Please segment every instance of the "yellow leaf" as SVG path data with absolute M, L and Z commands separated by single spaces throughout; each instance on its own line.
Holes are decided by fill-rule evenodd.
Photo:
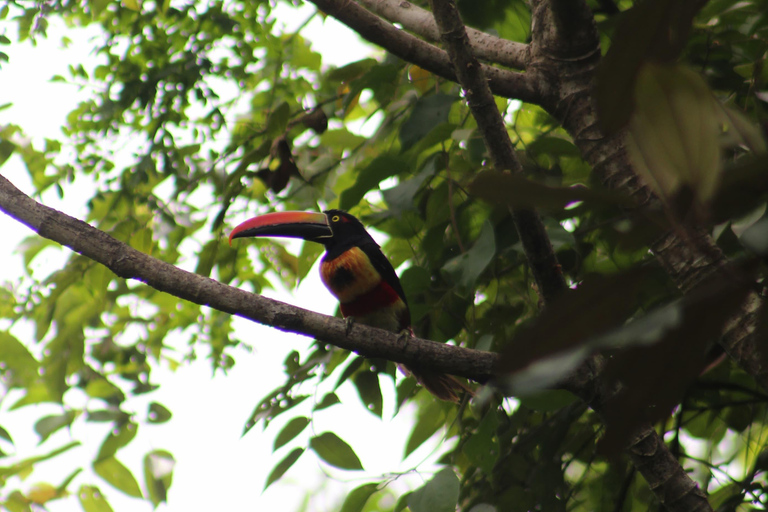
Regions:
M 43 504 L 57 497 L 57 491 L 55 487 L 50 484 L 44 483 L 38 483 L 33 486 L 27 494 L 29 500 L 34 503 Z
M 409 66 L 409 80 L 417 89 L 423 93 L 427 92 L 433 85 L 433 75 L 428 71 L 416 65 Z
M 140 1 L 141 0 L 122 0 L 122 2 L 123 6 L 131 10 L 139 12 L 141 8 Z
M 628 152 L 635 171 L 663 198 L 670 200 L 684 185 L 690 189 L 700 204 L 711 198 L 718 184 L 721 170 L 719 136 L 721 129 L 717 102 L 704 81 L 695 71 L 680 65 L 645 64 L 639 72 L 635 88 L 635 108 L 629 123 L 627 141 Z

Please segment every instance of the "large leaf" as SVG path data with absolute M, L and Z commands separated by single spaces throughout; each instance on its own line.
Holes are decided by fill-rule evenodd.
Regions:
M 387 155 L 383 155 L 376 158 L 365 167 L 358 172 L 355 184 L 342 192 L 339 202 L 339 208 L 346 210 L 356 206 L 366 193 L 379 185 L 379 183 L 385 179 L 408 171 L 409 167 L 406 161 L 395 156 Z
M 633 110 L 632 90 L 641 67 L 648 62 L 674 62 L 686 41 L 694 16 L 704 3 L 697 0 L 643 0 L 634 4 L 632 8 L 624 13 L 613 37 L 612 44 L 599 69 L 596 96 L 600 122 L 606 132 L 613 133 L 626 124 Z
M 97 461 L 93 464 L 93 468 L 96 474 L 102 478 L 112 486 L 130 496 L 141 498 L 142 493 L 136 480 L 130 470 L 121 463 L 120 463 L 114 456 Z
M 319 457 L 327 463 L 337 468 L 351 470 L 363 470 L 362 464 L 352 448 L 348 444 L 332 432 L 326 432 L 310 439 L 310 447 L 316 452 Z
M 459 481 L 453 469 L 449 467 L 444 469 L 439 472 L 423 486 L 412 493 L 408 499 L 408 506 L 412 512 L 455 512 L 459 495 Z
M 26 387 L 31 386 L 39 377 L 38 371 L 39 363 L 21 343 L 12 335 L 4 331 L 0 331 L 0 360 L 6 368 L 6 374 L 11 376 L 11 385 Z
M 273 446 L 273 450 L 276 450 L 293 439 L 299 434 L 308 426 L 310 422 L 309 418 L 302 416 L 291 419 L 279 433 L 276 437 Z
M 369 484 L 364 484 L 356 488 L 349 493 L 345 499 L 340 512 L 362 512 L 368 499 L 377 491 L 379 484 L 373 483 L 367 483 Z
M 470 250 L 444 263 L 442 270 L 450 281 L 454 283 L 459 294 L 465 296 L 473 292 L 476 282 L 495 256 L 496 250 L 493 226 L 489 221 L 485 221 L 479 237 Z
M 663 66 L 650 64 L 642 67 L 637 78 L 635 93 L 636 107 L 629 124 L 627 146 L 633 167 L 660 196 L 671 201 L 683 187 L 693 193 L 700 204 L 707 201 L 714 195 L 720 174 L 720 148 L 718 139 L 720 130 L 720 113 L 711 92 L 698 74 L 684 66 Z
M 455 96 L 437 93 L 419 99 L 413 108 L 410 116 L 403 124 L 400 130 L 399 134 L 401 146 L 401 151 L 405 152 L 430 132 L 437 126 L 448 121 L 449 113 L 453 104 L 459 99 Z
M 266 489 L 273 483 L 282 477 L 285 473 L 299 458 L 304 452 L 304 448 L 297 448 L 292 451 L 274 467 L 268 476 L 264 488 Z
M 173 471 L 175 467 L 175 460 L 171 453 L 164 450 L 154 450 L 144 456 L 144 470 L 145 484 L 147 491 L 148 497 L 156 508 L 160 503 L 167 501 L 167 493 L 172 483 Z
M 37 421 L 34 427 L 35 431 L 40 437 L 40 443 L 44 442 L 47 438 L 59 429 L 70 426 L 74 420 L 78 417 L 79 413 L 76 411 L 68 411 L 64 413 L 57 415 L 46 416 Z
M 82 485 L 78 491 L 77 495 L 84 512 L 113 512 L 113 510 L 98 487 L 90 485 Z

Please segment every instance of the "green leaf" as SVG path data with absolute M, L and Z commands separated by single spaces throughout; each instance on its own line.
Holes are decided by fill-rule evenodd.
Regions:
M 38 374 L 39 363 L 21 343 L 12 335 L 4 331 L 0 331 L 0 360 L 6 368 L 5 376 L 10 376 L 10 381 L 11 385 L 25 387 L 29 387 L 38 379 L 39 373 Z
M 326 432 L 310 439 L 310 448 L 313 449 L 320 458 L 330 465 L 341 469 L 354 470 L 362 470 L 363 468 L 359 459 L 352 448 L 348 444 L 333 433 Z
M 94 472 L 112 486 L 130 496 L 141 498 L 142 493 L 136 480 L 129 469 L 127 468 L 114 457 L 99 460 L 93 464 Z
M 148 417 L 148 421 L 151 423 L 163 423 L 168 421 L 172 418 L 172 413 L 166 408 L 162 405 L 156 402 L 152 402 L 149 404 Z
M 444 425 L 446 419 L 444 410 L 441 403 L 433 400 L 428 406 L 420 410 L 419 417 L 410 435 L 405 448 L 404 456 L 406 457 L 420 446 Z
M 327 408 L 341 402 L 335 393 L 332 392 L 325 395 L 321 401 L 314 407 L 314 410 L 317 411 Z
M 426 168 L 413 178 L 403 182 L 394 187 L 388 189 L 382 190 L 382 196 L 387 204 L 391 213 L 398 217 L 402 216 L 404 212 L 415 210 L 414 198 L 421 188 L 425 180 L 434 174 L 434 169 Z
M 392 512 L 401 512 L 408 507 L 408 501 L 413 493 L 409 492 L 401 496 L 400 496 Z
M 372 412 L 379 417 L 382 417 L 383 411 L 383 401 L 378 376 L 375 372 L 369 371 L 364 371 L 356 374 L 353 380 L 361 400 L 368 410 Z
M 538 411 L 547 412 L 552 412 L 560 409 L 565 406 L 570 404 L 578 399 L 570 391 L 561 390 L 545 390 L 519 397 L 521 405 Z
M 369 483 L 359 486 L 350 492 L 345 499 L 340 512 L 362 512 L 368 499 L 377 491 L 379 483 Z
M 140 0 L 122 0 L 122 5 L 128 9 L 139 12 L 141 8 Z
M 308 417 L 301 416 L 292 419 L 280 432 L 275 439 L 273 450 L 276 450 L 293 439 L 305 429 L 309 425 L 310 421 Z
M 145 485 L 148 492 L 148 497 L 156 508 L 160 503 L 167 502 L 167 493 L 172 483 L 173 471 L 176 463 L 174 458 L 170 452 L 163 450 L 155 450 L 146 454 L 144 458 L 143 465 L 145 480 Z
M 455 473 L 452 468 L 448 467 L 440 471 L 430 480 L 425 485 L 413 492 L 408 500 L 408 506 L 412 512 L 455 512 L 458 501 L 459 493 L 459 481 Z
M 554 187 L 542 184 L 528 179 L 523 176 L 505 172 L 489 171 L 484 171 L 473 180 L 469 187 L 471 195 L 492 203 L 502 204 L 518 208 L 538 208 L 546 210 L 561 210 L 570 204 L 582 201 L 592 204 L 603 204 L 623 206 L 630 204 L 628 199 L 618 193 L 592 190 L 582 186 L 566 187 Z
M 415 105 L 408 119 L 402 124 L 399 135 L 401 146 L 401 151 L 404 152 L 409 149 L 429 133 L 437 126 L 448 121 L 450 111 L 452 106 L 459 98 L 455 96 L 438 93 L 420 98 Z
M 348 82 L 360 76 L 373 67 L 380 64 L 374 59 L 370 58 L 366 58 L 329 71 L 325 76 L 325 80 L 337 82 Z
M 35 423 L 34 430 L 40 437 L 39 443 L 44 442 L 51 434 L 64 427 L 70 426 L 79 413 L 78 411 L 68 411 L 59 415 L 51 415 L 42 418 Z
M 287 127 L 290 114 L 290 107 L 287 102 L 282 102 L 279 106 L 272 111 L 267 121 L 266 132 L 267 135 L 273 138 L 279 137 L 283 135 Z
M 357 205 L 367 192 L 378 186 L 380 182 L 392 176 L 395 176 L 409 171 L 410 167 L 406 161 L 395 156 L 385 154 L 374 159 L 365 167 L 358 172 L 355 184 L 343 191 L 340 197 L 339 204 L 341 209 L 347 210 Z
M 273 468 L 266 481 L 264 488 L 266 490 L 270 485 L 283 476 L 288 469 L 295 463 L 304 452 L 304 448 L 296 448 L 291 452 Z
M 0 166 L 2 166 L 10 157 L 16 149 L 16 145 L 6 139 L 2 139 L 0 142 Z
M 8 467 L 0 467 L 0 476 L 8 476 L 28 472 L 38 462 L 48 460 L 57 456 L 71 449 L 81 445 L 80 441 L 74 441 L 62 447 L 54 450 L 46 454 L 25 459 L 14 464 Z
M 111 430 L 103 441 L 96 458 L 97 461 L 113 457 L 118 450 L 132 441 L 136 434 L 138 429 L 138 425 L 132 422 L 125 422 L 116 429 Z
M 496 250 L 493 227 L 490 222 L 486 220 L 479 236 L 472 248 L 463 254 L 451 259 L 443 265 L 442 271 L 447 277 L 449 281 L 455 283 L 458 295 L 467 296 L 473 292 L 476 283 L 482 273 L 494 258 Z
M 9 443 L 13 444 L 13 441 L 10 435 L 6 429 L 0 426 L 0 438 L 7 440 Z
M 334 390 L 336 389 L 359 369 L 365 361 L 365 358 L 358 356 L 349 363 L 342 373 L 334 386 Z
M 77 495 L 84 512 L 113 512 L 113 510 L 101 492 L 98 487 L 89 485 L 82 485 L 78 491 Z

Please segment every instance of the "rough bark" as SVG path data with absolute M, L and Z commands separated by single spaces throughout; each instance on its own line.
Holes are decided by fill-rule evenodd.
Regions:
M 421 8 L 407 1 L 387 0 L 358 0 L 358 3 L 392 23 L 398 23 L 405 29 L 422 37 L 427 40 L 434 42 L 440 41 L 440 34 L 431 12 Z M 529 45 L 503 39 L 466 26 L 466 32 L 474 54 L 479 59 L 521 70 L 526 68 L 530 57 Z

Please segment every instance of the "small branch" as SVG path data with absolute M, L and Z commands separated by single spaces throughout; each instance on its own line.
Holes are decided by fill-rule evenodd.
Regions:
M 407 1 L 387 0 L 356 0 L 369 10 L 383 17 L 391 22 L 400 24 L 405 29 L 433 42 L 440 42 L 440 35 L 437 26 L 431 13 Z M 467 34 L 474 53 L 480 59 L 518 69 L 526 69 L 530 59 L 530 47 L 526 44 L 506 40 L 469 27 L 467 27 Z
M 345 322 L 341 319 L 309 311 L 226 285 L 212 279 L 188 272 L 140 252 L 92 226 L 33 200 L 0 175 L 0 210 L 37 232 L 41 236 L 59 243 L 105 266 L 124 279 L 136 279 L 156 289 L 197 304 L 207 306 L 283 330 L 317 338 L 332 345 L 373 358 L 381 358 L 414 366 L 465 377 L 480 382 L 489 381 L 498 354 L 469 349 L 417 338 L 410 338 L 404 347 L 397 334 L 355 323 L 347 336 Z
M 460 84 L 465 92 L 467 102 L 480 130 L 496 169 L 517 172 L 522 171 L 522 167 L 517 157 L 502 117 L 496 105 L 492 92 L 487 83 L 483 69 L 473 54 L 464 26 L 455 3 L 451 0 L 433 0 L 434 19 L 439 28 Z M 536 283 L 545 302 L 549 302 L 566 289 L 566 284 L 544 226 L 536 212 L 531 210 L 514 209 L 512 214 Z
M 443 78 L 456 82 L 456 75 L 446 52 L 390 24 L 351 0 L 309 0 L 322 11 L 332 16 L 355 31 L 363 38 L 397 56 Z M 500 69 L 482 64 L 483 71 L 494 94 L 540 105 L 549 90 L 547 82 L 537 74 L 529 72 L 524 74 Z

